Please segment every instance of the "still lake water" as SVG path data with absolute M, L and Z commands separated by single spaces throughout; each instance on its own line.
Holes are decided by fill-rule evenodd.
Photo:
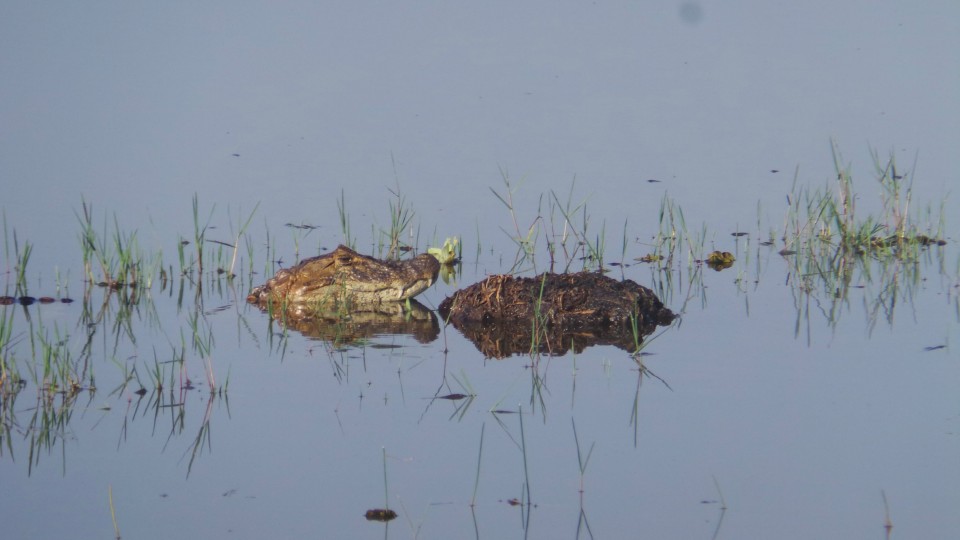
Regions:
M 71 296 L 75 303 L 0 307 L 13 332 L 0 351 L 19 366 L 28 384 L 4 402 L 0 450 L 0 517 L 7 538 L 114 537 L 111 497 L 119 531 L 126 538 L 212 537 L 439 538 L 884 538 L 887 506 L 894 538 L 952 538 L 960 532 L 960 370 L 956 348 L 960 319 L 956 148 L 960 148 L 960 6 L 950 1 L 907 7 L 895 2 L 797 3 L 600 3 L 490 3 L 480 6 L 366 4 L 321 7 L 303 2 L 279 8 L 238 3 L 132 6 L 110 2 L 96 5 L 5 5 L 0 22 L 0 176 L 9 245 L 3 256 L 5 295 L 15 288 L 13 237 L 33 245 L 26 278 L 30 294 Z M 515 221 L 490 189 L 506 194 L 502 175 L 509 175 L 521 232 L 536 223 L 541 271 L 551 195 L 588 203 L 573 227 L 605 238 L 610 274 L 656 288 L 682 319 L 647 343 L 643 364 L 660 378 L 643 377 L 627 352 L 607 346 L 539 360 L 542 391 L 534 392 L 530 356 L 488 360 L 452 327 L 427 344 L 405 335 L 382 335 L 343 349 L 280 328 L 243 299 L 274 270 L 271 260 L 312 256 L 343 241 L 337 203 L 342 195 L 359 251 L 374 254 L 398 187 L 415 216 L 404 237 L 421 251 L 457 234 L 465 246 L 461 274 L 418 297 L 430 309 L 455 290 L 513 266 Z M 842 302 L 818 282 L 801 280 L 790 260 L 758 242 L 782 233 L 791 186 L 833 187 L 832 139 L 853 173 L 861 216 L 882 207 L 870 149 L 884 161 L 892 153 L 913 184 L 911 213 L 920 226 L 935 229 L 943 200 L 946 246 L 926 250 L 918 264 L 857 271 Z M 85 286 L 79 234 L 83 199 L 92 204 L 97 234 L 134 233 L 145 258 L 175 270 L 165 286 L 154 269 L 152 284 L 126 312 L 119 295 Z M 704 248 L 735 252 L 734 268 L 690 274 L 685 253 L 667 272 L 633 260 L 650 252 L 665 194 L 681 208 L 691 234 L 705 229 Z M 193 194 L 210 240 L 230 242 L 256 205 L 232 282 L 209 272 L 191 282 L 179 279 L 178 243 L 193 239 Z M 44 400 L 28 370 L 42 361 L 41 338 L 87 365 L 81 393 Z M 387 526 L 363 519 L 365 510 L 387 505 L 400 515 Z M 532 506 L 512 506 L 528 482 Z M 475 394 L 472 400 L 430 400 L 451 393 Z M 160 370 L 165 390 L 153 393 L 152 370 Z M 209 396 L 208 368 L 220 392 Z

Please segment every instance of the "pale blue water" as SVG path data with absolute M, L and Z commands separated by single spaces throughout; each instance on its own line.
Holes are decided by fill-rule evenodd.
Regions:
M 609 4 L 398 5 L 386 2 L 361 6 L 218 4 L 5 5 L 0 12 L 0 175 L 7 228 L 34 245 L 28 281 L 32 295 L 55 294 L 58 272 L 75 304 L 0 308 L 13 319 L 15 343 L 1 352 L 29 360 L 31 329 L 57 327 L 77 359 L 86 340 L 78 214 L 84 196 L 107 236 L 116 220 L 176 269 L 178 240 L 193 237 L 192 195 L 197 193 L 203 219 L 212 212 L 210 239 L 232 242 L 239 223 L 260 203 L 248 233 L 254 246 L 254 283 L 207 279 L 199 306 L 189 285 L 178 308 L 178 291 L 153 286 L 133 318 L 134 340 L 112 331 L 117 299 L 92 342 L 96 393 L 81 392 L 50 448 L 29 457 L 38 392 L 30 382 L 11 405 L 0 457 L 0 511 L 6 538 L 113 537 L 108 488 L 123 537 L 541 538 L 578 537 L 581 481 L 573 423 L 584 455 L 593 447 L 583 480 L 584 537 L 712 538 L 726 502 L 717 538 L 882 538 L 885 492 L 896 538 L 945 538 L 960 531 L 960 437 L 956 223 L 956 148 L 960 147 L 960 12 L 952 1 L 907 7 L 894 2 L 696 4 Z M 646 254 L 664 193 L 678 201 L 691 231 L 707 226 L 706 247 L 738 252 L 734 269 L 703 273 L 704 290 L 687 303 L 682 322 L 650 342 L 646 365 L 670 385 L 646 377 L 637 393 L 637 366 L 623 350 L 606 347 L 540 361 L 547 388 L 531 413 L 530 358 L 487 360 L 453 328 L 429 345 L 401 336 L 378 336 L 373 342 L 401 348 L 353 348 L 343 352 L 297 334 L 269 340 L 267 316 L 243 304 L 248 288 L 265 279 L 268 241 L 287 264 L 342 242 L 337 203 L 342 191 L 359 250 L 371 253 L 397 184 L 416 214 L 409 240 L 422 249 L 458 234 L 464 241 L 463 287 L 512 265 L 514 220 L 489 188 L 505 194 L 501 171 L 511 177 L 521 232 L 533 225 L 541 195 L 587 202 L 590 232 L 606 231 L 608 260 L 619 260 L 626 221 L 627 261 Z M 755 241 L 780 230 L 796 168 L 799 186 L 822 187 L 835 177 L 829 143 L 834 139 L 856 179 L 858 212 L 880 208 L 870 148 L 915 178 L 912 212 L 945 204 L 947 245 L 919 264 L 923 280 L 910 295 L 901 282 L 894 304 L 889 279 L 857 277 L 836 325 L 828 324 L 829 293 L 798 294 L 789 263 Z M 148 370 L 183 348 L 193 389 L 180 394 L 180 373 L 159 408 L 120 385 L 124 365 L 149 382 Z M 226 396 L 209 401 L 201 355 L 191 346 L 188 319 L 197 312 L 214 341 L 211 367 Z M 524 476 L 518 415 L 488 412 L 523 407 L 532 508 L 529 517 L 504 501 L 521 495 Z M 383 449 L 387 454 L 388 502 L 401 516 L 387 527 L 363 519 L 365 510 L 384 506 Z M 458 379 L 478 395 L 465 409 L 429 396 L 466 392 Z M 441 283 L 420 297 L 432 309 L 458 286 Z M 623 274 L 648 287 L 656 282 L 648 265 L 632 265 Z M 667 303 L 679 312 L 688 293 L 685 273 Z M 475 512 L 471 513 L 481 433 L 484 437 Z M 728 235 L 737 229 L 755 235 L 748 248 Z M 283 226 L 287 222 L 319 226 L 308 235 Z M 104 291 L 95 288 L 91 303 L 99 311 Z

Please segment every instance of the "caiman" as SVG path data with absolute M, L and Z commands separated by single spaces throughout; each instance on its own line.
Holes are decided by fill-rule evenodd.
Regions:
M 416 296 L 432 285 L 438 276 L 440 265 L 436 258 L 429 254 L 422 254 L 412 259 L 403 261 L 380 260 L 360 254 L 340 244 L 333 252 L 304 260 L 295 266 L 279 271 L 263 285 L 253 289 L 246 300 L 265 309 L 271 305 L 274 309 L 283 308 L 292 315 L 308 316 L 310 312 L 335 306 L 357 311 L 374 309 L 383 304 L 403 302 Z

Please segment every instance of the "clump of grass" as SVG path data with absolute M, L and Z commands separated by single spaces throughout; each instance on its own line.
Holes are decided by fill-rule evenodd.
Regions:
M 136 230 L 126 233 L 120 226 L 115 214 L 112 234 L 108 234 L 105 220 L 102 233 L 98 233 L 93 224 L 93 206 L 82 198 L 81 203 L 81 214 L 75 214 L 81 224 L 80 241 L 85 275 L 89 284 L 94 284 L 112 289 L 120 289 L 124 287 L 143 289 L 150 286 L 153 273 L 161 265 L 159 254 L 149 261 L 145 256 L 138 242 Z M 100 275 L 99 279 L 94 272 L 94 263 L 99 269 Z M 108 243 L 107 238 L 113 240 Z
M 40 365 L 36 368 L 31 370 L 36 385 L 49 395 L 60 393 L 68 395 L 75 395 L 81 388 L 82 375 L 78 372 L 72 361 L 66 338 L 62 336 L 55 324 L 53 338 L 44 330 L 37 336 L 41 349 Z
M 13 310 L 0 309 L 0 398 L 4 413 L 7 413 L 7 396 L 14 394 L 19 388 L 20 379 L 16 363 L 11 352 L 13 332 Z M 4 261 L 12 260 L 10 256 L 9 236 L 5 212 L 3 212 L 4 238 Z M 9 268 L 5 272 L 9 277 Z M 2 426 L 8 426 L 5 421 Z M 9 282 L 5 286 L 9 288 Z
M 529 259 L 535 263 L 536 239 L 539 233 L 538 225 L 542 219 L 539 214 L 527 228 L 526 233 L 522 233 L 520 227 L 513 199 L 514 192 L 519 188 L 512 186 L 507 171 L 500 169 L 501 176 L 506 189 L 504 194 L 502 195 L 491 187 L 491 191 L 509 211 L 514 227 L 514 234 L 504 230 L 517 245 L 517 255 L 511 273 L 515 270 L 525 261 Z
M 787 208 L 781 240 L 783 244 L 780 254 L 788 258 L 792 267 L 787 281 L 794 287 L 798 312 L 796 335 L 800 334 L 802 321 L 811 304 L 800 297 L 822 294 L 828 302 L 815 308 L 825 315 L 832 327 L 839 320 L 851 286 L 868 287 L 879 283 L 878 291 L 864 293 L 870 300 L 866 306 L 871 330 L 881 314 L 893 323 L 893 307 L 911 299 L 921 282 L 919 261 L 923 253 L 929 253 L 929 248 L 946 244 L 941 238 L 944 227 L 943 206 L 937 212 L 929 206 L 921 213 L 912 208 L 914 173 L 899 170 L 894 154 L 882 159 L 876 151 L 871 151 L 878 186 L 881 193 L 879 211 L 865 214 L 858 206 L 859 196 L 855 190 L 853 176 L 834 142 L 831 146 L 836 176 L 827 186 L 819 189 L 798 188 L 798 172 L 794 178 L 794 185 L 787 197 Z
M 221 387 L 214 378 L 213 361 L 214 335 L 208 316 L 211 312 L 204 311 L 199 282 L 181 278 L 177 312 L 184 313 L 184 291 L 193 285 L 195 306 L 181 320 L 181 345 L 174 348 L 173 360 L 165 362 L 154 358 L 140 363 L 136 335 L 144 325 L 160 327 L 161 322 L 151 297 L 144 292 L 151 287 L 152 279 L 159 271 L 163 284 L 175 275 L 173 264 L 165 271 L 160 254 L 144 255 L 137 232 L 122 229 L 117 217 L 100 217 L 85 199 L 74 213 L 80 226 L 78 237 L 83 258 L 84 289 L 81 313 L 73 332 L 82 335 L 79 344 L 57 324 L 44 326 L 44 310 L 0 308 L 0 438 L 8 440 L 11 428 L 27 435 L 29 472 L 52 447 L 65 441 L 74 406 L 82 389 L 95 394 L 94 371 L 99 358 L 118 365 L 120 382 L 110 396 L 133 393 L 142 400 L 152 385 L 151 401 L 166 387 L 172 399 L 179 374 L 181 399 L 191 387 L 184 361 L 190 340 L 195 352 L 203 361 L 203 370 L 212 395 L 200 430 L 194 442 L 190 466 L 203 446 L 210 447 L 209 420 L 213 393 L 225 400 L 229 381 L 229 370 Z M 180 248 L 182 277 L 200 276 L 202 267 L 217 267 L 216 275 L 233 274 L 233 269 L 244 264 L 237 250 L 255 213 L 243 214 L 239 221 L 230 220 L 234 244 L 205 239 L 212 227 L 202 221 L 199 202 L 194 195 L 194 254 L 185 242 Z M 22 242 L 14 230 L 7 228 L 4 215 L 4 257 L 8 291 L 26 296 L 28 279 L 27 264 L 31 260 L 32 244 Z M 38 406 L 28 409 L 15 410 L 12 405 L 23 388 L 35 388 Z M 174 433 L 182 431 L 186 412 L 181 402 L 174 417 Z M 58 295 L 67 289 L 58 270 L 55 279 Z M 93 283 L 104 287 L 102 302 L 98 301 Z M 16 416 L 25 410 L 34 417 L 27 420 Z M 18 332 L 17 324 L 25 321 L 29 328 Z M 26 361 L 17 357 L 24 348 Z M 15 319 L 23 312 L 23 321 Z M 126 420 L 122 432 L 126 436 Z
M 15 229 L 13 232 L 16 265 L 14 270 L 15 274 L 15 289 L 18 296 L 27 294 L 28 287 L 27 284 L 27 276 L 26 271 L 32 251 L 32 243 L 25 241 L 22 249 L 17 238 Z
M 181 277 L 200 284 L 205 276 L 204 269 L 210 269 L 209 282 L 215 283 L 224 276 L 229 283 L 237 276 L 237 263 L 240 256 L 241 246 L 245 246 L 247 253 L 247 276 L 253 275 L 253 246 L 247 232 L 259 206 L 258 202 L 249 214 L 239 216 L 235 224 L 229 207 L 227 210 L 230 233 L 229 241 L 208 238 L 209 232 L 216 227 L 211 225 L 216 209 L 216 205 L 212 206 L 205 219 L 202 219 L 198 196 L 194 194 L 192 201 L 193 229 L 192 237 L 180 237 L 177 247 L 177 252 Z M 161 281 L 166 277 L 165 272 L 161 270 Z M 192 242 L 193 250 L 189 252 L 187 248 Z
M 19 371 L 17 363 L 11 349 L 14 344 L 13 337 L 14 310 L 0 309 L 0 399 L 5 400 L 9 396 L 15 394 L 20 390 L 22 378 Z
M 391 259 L 399 259 L 402 254 L 412 250 L 415 244 L 414 233 L 412 226 L 416 214 L 406 197 L 401 191 L 398 183 L 395 189 L 387 189 L 393 197 L 388 201 L 389 209 L 389 227 L 379 227 L 371 222 L 371 235 L 379 257 Z M 346 205 L 344 193 L 341 189 L 341 196 L 337 203 L 339 217 L 343 239 L 343 244 L 354 250 L 356 242 L 351 234 L 350 221 Z M 409 232 L 410 241 L 406 241 L 402 238 L 405 232 Z
M 521 227 L 514 196 L 519 187 L 512 184 L 507 171 L 500 170 L 505 189 L 502 193 L 490 187 L 492 193 L 509 211 L 514 231 L 503 230 L 518 247 L 514 262 L 508 273 L 517 272 L 528 263 L 537 271 L 538 242 L 542 233 L 549 264 L 549 271 L 554 272 L 557 266 L 562 265 L 562 272 L 568 272 L 580 261 L 582 270 L 602 270 L 606 244 L 605 221 L 598 234 L 590 231 L 590 215 L 587 211 L 586 200 L 573 204 L 574 180 L 566 200 L 562 202 L 557 194 L 551 190 L 545 201 L 542 194 L 538 200 L 536 215 L 527 227 Z
M 232 279 L 235 275 L 235 271 L 241 238 L 247 238 L 247 243 L 248 263 L 250 266 L 250 273 L 252 273 L 252 245 L 246 235 L 246 232 L 259 206 L 259 201 L 247 216 L 246 219 L 242 219 L 238 220 L 236 234 L 232 234 L 233 223 L 231 219 L 231 233 L 234 237 L 233 251 L 228 270 L 226 269 L 227 278 Z
M 879 260 L 916 260 L 921 248 L 933 245 L 942 245 L 943 213 L 941 208 L 935 231 L 928 223 L 926 230 L 911 218 L 913 174 L 898 170 L 894 154 L 883 160 L 875 150 L 871 151 L 878 184 L 882 191 L 880 215 L 863 215 L 857 211 L 857 196 L 849 165 L 845 165 L 837 145 L 832 142 L 831 147 L 836 174 L 835 189 L 797 189 L 795 176 L 793 192 L 787 197 L 788 209 L 783 236 L 784 250 L 788 255 L 797 252 L 809 257 L 846 256 L 869 256 Z M 932 211 L 928 208 L 927 215 L 932 217 Z
M 408 230 L 415 215 L 415 213 L 403 194 L 401 192 L 398 184 L 395 191 L 390 189 L 390 193 L 395 197 L 389 203 L 390 226 L 388 231 L 381 231 L 381 238 L 386 238 L 388 242 L 387 258 L 398 259 L 402 251 L 408 251 L 411 247 L 408 243 L 404 243 L 401 238 L 403 233 Z
M 673 267 L 680 261 L 681 254 L 686 254 L 686 267 L 691 271 L 695 264 L 702 260 L 707 236 L 707 229 L 705 223 L 695 235 L 689 232 L 683 210 L 675 200 L 665 193 L 662 198 L 658 215 L 658 229 L 650 244 L 652 252 L 638 260 L 645 262 L 658 263 L 666 267 Z
M 603 265 L 605 246 L 605 220 L 602 225 L 600 233 L 593 236 L 592 242 L 588 233 L 590 218 L 585 200 L 574 206 L 571 204 L 575 181 L 571 183 L 571 188 L 565 203 L 561 203 L 555 192 L 551 191 L 551 215 L 553 210 L 559 211 L 563 218 L 563 232 L 560 236 L 560 246 L 566 257 L 564 272 L 569 271 L 571 264 L 578 259 L 584 261 L 584 269 L 590 268 L 601 269 Z M 579 229 L 573 225 L 579 219 L 582 225 Z M 572 247 L 567 247 L 567 240 L 572 240 Z M 551 229 L 554 230 L 553 222 L 551 218 Z M 556 242 L 557 235 L 552 239 Z
M 686 304 L 697 296 L 705 303 L 705 289 L 702 282 L 702 265 L 708 231 L 705 223 L 700 229 L 690 232 L 684 213 L 678 202 L 665 193 L 661 199 L 656 233 L 648 239 L 635 238 L 635 243 L 645 247 L 647 253 L 633 260 L 649 265 L 651 274 L 651 286 L 659 298 L 667 304 L 673 303 L 674 296 L 687 292 L 682 298 L 683 306 L 680 311 L 684 311 Z
M 84 271 L 89 283 L 94 283 L 97 281 L 94 276 L 92 269 L 92 260 L 96 258 L 100 265 L 103 274 L 107 274 L 106 264 L 102 256 L 103 250 L 93 225 L 92 210 L 92 205 L 88 205 L 82 198 L 82 216 L 76 215 L 82 227 L 80 238 L 83 259 Z M 101 248 L 99 252 L 101 256 L 98 256 L 98 243 Z

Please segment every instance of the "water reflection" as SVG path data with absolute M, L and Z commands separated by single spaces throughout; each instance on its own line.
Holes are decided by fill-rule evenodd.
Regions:
M 16 460 L 16 449 L 13 445 L 14 436 L 19 439 L 26 445 L 28 475 L 32 475 L 45 456 L 51 456 L 59 449 L 61 461 L 61 474 L 66 475 L 66 462 L 67 444 L 73 441 L 74 437 L 70 425 L 80 393 L 47 394 L 38 396 L 33 407 L 25 409 L 18 415 L 16 411 L 17 400 L 21 392 L 4 392 L 0 397 L 0 428 L 3 432 L 0 436 L 0 458 L 7 451 L 12 462 Z M 93 392 L 89 392 L 90 400 L 93 396 Z
M 214 401 L 228 407 L 226 384 L 218 384 L 212 357 L 215 342 L 209 316 L 224 308 L 205 311 L 203 287 L 181 278 L 175 305 L 163 306 L 179 313 L 179 344 L 168 339 L 170 354 L 163 359 L 154 344 L 152 358 L 141 358 L 138 342 L 152 334 L 163 333 L 169 317 L 159 314 L 148 279 L 131 285 L 112 286 L 87 282 L 81 301 L 55 312 L 51 322 L 40 306 L 13 306 L 0 312 L 0 350 L 3 354 L 0 377 L 0 458 L 6 453 L 15 461 L 20 443 L 28 457 L 27 472 L 31 476 L 44 457 L 59 449 L 63 475 L 66 471 L 68 441 L 76 441 L 75 418 L 92 409 L 99 391 L 97 381 L 116 381 L 107 396 L 125 404 L 117 441 L 117 449 L 127 441 L 130 425 L 137 420 L 152 419 L 152 433 L 157 433 L 160 420 L 168 415 L 170 423 L 165 445 L 185 435 L 193 438 L 188 451 L 187 475 L 191 472 L 195 460 L 211 448 L 210 427 Z M 187 362 L 196 357 L 202 362 L 208 398 L 197 432 L 188 429 L 188 395 L 204 394 L 189 377 Z M 92 427 L 100 426 L 116 407 L 108 403 L 97 408 L 102 414 Z M 17 408 L 32 387 L 37 400 L 33 407 Z M 161 280 L 160 294 L 167 290 L 167 280 Z M 229 287 L 218 289 L 221 297 L 233 289 Z
M 836 248 L 831 253 L 815 254 L 804 252 L 786 256 L 789 266 L 786 283 L 790 286 L 796 313 L 795 336 L 805 335 L 807 344 L 812 344 L 811 329 L 811 313 L 824 319 L 830 328 L 836 329 L 844 314 L 851 310 L 854 291 L 860 292 L 862 308 L 868 332 L 872 334 L 878 322 L 883 321 L 891 328 L 895 324 L 897 311 L 915 310 L 915 300 L 926 279 L 920 267 L 939 268 L 941 277 L 946 277 L 942 247 L 922 246 L 919 254 L 923 259 L 880 258 Z
M 498 321 L 485 323 L 453 321 L 453 326 L 465 337 L 487 358 L 503 359 L 515 355 L 541 355 L 562 356 L 572 352 L 576 354 L 582 353 L 587 347 L 608 345 L 632 353 L 653 330 L 648 330 L 639 334 L 639 340 L 629 327 L 621 328 L 612 326 L 595 328 L 585 328 L 579 331 L 574 331 L 557 327 L 539 327 L 533 324 L 518 324 L 514 322 Z
M 331 309 L 311 312 L 309 316 L 299 316 L 280 310 L 272 311 L 271 315 L 282 327 L 296 331 L 308 338 L 327 341 L 333 344 L 335 348 L 363 345 L 375 336 L 384 335 L 410 336 L 420 343 L 427 344 L 436 340 L 440 333 L 440 326 L 434 313 L 417 301 L 412 300 L 407 303 L 382 304 L 362 311 L 345 312 L 337 309 Z
M 129 425 L 138 419 L 148 420 L 152 422 L 151 434 L 168 433 L 163 447 L 165 451 L 170 442 L 182 436 L 194 437 L 185 452 L 188 456 L 186 476 L 190 475 L 195 461 L 205 451 L 212 451 L 211 421 L 215 403 L 225 407 L 228 419 L 230 415 L 228 394 L 222 391 L 208 396 L 202 417 L 195 433 L 188 428 L 188 394 L 195 388 L 189 383 L 180 388 L 178 392 L 158 390 L 148 393 L 142 390 L 133 393 L 139 397 L 135 400 L 128 400 L 123 418 L 117 445 L 119 450 L 120 445 L 127 440 Z M 168 429 L 163 429 L 164 423 L 168 423 Z

